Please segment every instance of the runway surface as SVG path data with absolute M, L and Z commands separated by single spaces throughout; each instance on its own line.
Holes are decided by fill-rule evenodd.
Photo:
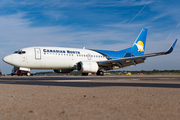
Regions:
M 30 119 L 48 119 L 46 120 L 55 119 L 78 119 L 76 120 L 83 119 L 133 119 L 171 119 L 175 120 L 180 118 L 180 76 L 170 75 L 159 75 L 155 76 L 147 75 L 149 76 L 143 75 L 145 76 L 56 76 L 48 76 L 38 77 L 34 76 L 30 77 L 17 77 L 19 76 L 11 77 L 0 77 L 0 119 L 15 119 L 19 120 Z

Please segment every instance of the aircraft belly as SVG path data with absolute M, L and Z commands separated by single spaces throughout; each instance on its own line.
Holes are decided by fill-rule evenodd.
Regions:
M 41 68 L 44 69 L 69 69 L 70 63 L 70 61 L 69 60 L 62 57 L 49 57 L 51 58 L 47 57 L 42 60 Z

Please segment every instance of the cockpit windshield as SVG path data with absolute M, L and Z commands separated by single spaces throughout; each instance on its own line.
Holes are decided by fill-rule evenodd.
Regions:
M 16 51 L 12 54 L 25 54 L 26 52 L 27 51 L 17 50 L 19 51 Z

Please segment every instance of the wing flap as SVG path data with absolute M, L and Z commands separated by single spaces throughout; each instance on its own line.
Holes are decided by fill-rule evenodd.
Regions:
M 147 57 L 140 57 L 142 58 L 137 57 L 139 58 L 135 57 L 129 57 L 125 59 L 123 57 L 122 59 L 110 60 L 106 61 L 102 61 L 98 63 L 100 67 L 106 69 L 104 70 L 117 69 L 127 67 L 132 65 L 141 64 L 139 63 L 144 63 L 144 62 L 146 58 Z

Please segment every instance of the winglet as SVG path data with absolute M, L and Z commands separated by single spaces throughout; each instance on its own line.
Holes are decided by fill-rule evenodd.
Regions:
M 165 54 L 170 54 L 173 50 L 175 46 L 178 39 L 177 38 L 174 42 Z

